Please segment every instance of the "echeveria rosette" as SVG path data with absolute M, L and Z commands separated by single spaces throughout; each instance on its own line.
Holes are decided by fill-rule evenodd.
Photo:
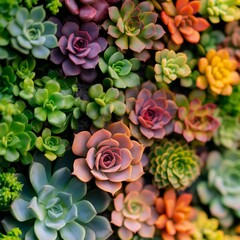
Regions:
M 125 193 L 119 193 L 114 199 L 114 209 L 111 214 L 111 223 L 118 227 L 118 235 L 121 240 L 132 240 L 134 235 L 138 234 L 139 237 L 146 238 L 154 238 L 155 228 L 154 224 L 157 218 L 157 213 L 154 205 L 156 200 L 159 193 L 157 189 L 151 185 L 144 185 L 144 181 L 142 177 L 141 179 L 130 183 L 126 185 L 125 189 Z
M 149 155 L 150 163 L 149 167 L 149 171 L 154 177 L 154 183 L 159 189 L 169 187 L 179 190 L 184 189 L 192 184 L 199 175 L 200 173 L 200 164 L 198 156 L 194 152 L 186 143 L 174 140 L 169 140 L 163 139 L 161 143 L 157 143 L 152 146 Z
M 217 51 L 212 49 L 207 52 L 206 57 L 200 58 L 198 64 L 198 68 L 201 75 L 197 77 L 196 86 L 201 89 L 209 89 L 211 94 L 216 95 L 223 95 L 227 96 L 231 95 L 233 85 L 236 85 L 240 83 L 240 74 L 236 71 L 238 66 L 238 62 L 234 59 L 230 58 L 228 51 L 225 49 L 221 49 Z
M 240 171 L 240 151 L 236 150 L 228 150 L 221 154 L 220 152 L 214 151 L 210 152 L 207 158 L 206 162 L 206 166 L 208 173 L 208 179 L 204 181 L 199 182 L 197 186 L 198 195 L 202 203 L 208 205 L 211 215 L 219 219 L 221 225 L 226 228 L 231 226 L 233 224 L 235 217 L 240 218 L 240 209 L 239 205 L 240 193 L 239 181 Z
M 46 14 L 43 6 L 38 6 L 31 9 L 30 12 L 27 8 L 21 7 L 18 8 L 14 19 L 9 22 L 7 28 L 12 38 L 10 39 L 12 47 L 21 53 L 27 55 L 31 53 L 35 58 L 43 59 L 47 59 L 50 53 L 50 49 L 51 49 L 57 46 L 57 39 L 55 35 L 57 30 L 57 25 L 49 21 L 44 21 Z
M 19 179 L 24 185 L 21 196 L 14 201 L 11 206 L 11 211 L 12 215 L 3 219 L 2 223 L 6 231 L 8 231 L 17 226 L 21 229 L 23 235 L 21 239 L 41 239 L 54 240 L 58 239 L 69 240 L 97 240 L 95 239 L 103 240 L 107 239 L 112 233 L 110 224 L 106 218 L 97 214 L 104 211 L 108 206 L 110 202 L 110 198 L 106 193 L 99 190 L 93 190 L 88 193 L 86 184 L 80 181 L 72 175 L 69 169 L 65 167 L 56 169 L 52 175 L 50 165 L 40 161 L 41 162 L 33 162 L 29 169 L 29 174 L 30 184 L 24 175 L 19 174 Z M 98 201 L 94 200 L 95 196 L 98 196 Z
M 144 147 L 136 141 L 130 139 L 130 131 L 126 125 L 121 120 L 110 124 L 105 128 L 92 133 L 85 131 L 80 132 L 75 135 L 72 147 L 72 150 L 75 155 L 80 156 L 74 162 L 74 169 L 73 174 L 83 182 L 88 182 L 94 177 L 97 187 L 107 192 L 110 192 L 114 195 L 117 191 L 121 189 L 123 181 L 134 181 L 140 178 L 143 174 L 143 168 L 141 160 L 144 149 Z
M 187 77 L 191 72 L 191 70 L 187 63 L 187 55 L 184 53 L 178 52 L 180 53 L 176 53 L 172 50 L 164 49 L 165 50 L 158 51 L 156 52 L 155 57 L 156 64 L 154 65 L 155 78 L 157 82 L 165 82 L 169 84 L 170 83 L 178 78 Z
M 126 60 L 124 55 L 114 47 L 110 46 L 104 51 L 104 55 L 99 60 L 99 67 L 101 71 L 105 74 L 107 74 L 110 76 L 105 80 L 109 81 L 110 79 L 112 85 L 118 88 L 126 88 L 138 86 L 140 83 L 140 78 L 138 74 L 132 71 L 136 71 L 140 69 L 140 61 L 135 58 L 127 59 Z
M 140 53 L 146 49 L 152 49 L 158 40 L 163 36 L 165 32 L 160 24 L 156 24 L 158 16 L 157 13 L 153 13 L 154 7 L 151 3 L 146 1 L 139 2 L 137 1 L 127 0 L 122 3 L 120 10 L 116 6 L 108 7 L 109 18 L 103 23 L 103 27 L 111 38 L 116 39 L 115 43 L 121 51 L 127 50 L 129 49 L 136 53 Z
M 177 106 L 175 103 L 175 97 L 173 93 L 169 90 L 163 89 L 157 90 L 156 85 L 149 81 L 147 81 L 140 86 L 142 87 L 137 87 L 126 90 L 126 99 L 127 111 L 129 122 L 129 126 L 132 136 L 145 146 L 151 146 L 155 140 L 163 139 L 167 135 L 173 132 L 174 123 L 173 119 L 177 111 Z
M 190 206 L 192 199 L 192 194 L 188 193 L 182 193 L 179 197 L 174 189 L 170 188 L 165 191 L 162 197 L 158 197 L 155 202 L 156 209 L 159 215 L 155 223 L 157 229 L 161 230 L 161 236 L 163 240 L 191 240 L 191 235 L 194 230 L 194 226 L 192 221 L 195 216 L 195 209 Z
M 10 119 L 8 118 L 0 122 L 0 160 L 3 161 L 14 162 L 20 160 L 24 164 L 29 164 L 32 160 L 32 155 L 28 152 L 33 149 L 37 138 L 35 134 L 31 131 L 31 127 L 25 114 L 21 113 L 14 116 Z
M 187 142 L 190 142 L 194 140 L 197 140 L 204 143 L 211 139 L 218 128 L 220 124 L 218 120 L 214 115 L 216 115 L 217 106 L 213 103 L 209 103 L 203 104 L 202 100 L 195 95 L 195 99 L 189 100 L 182 94 L 177 96 L 177 101 L 176 102 L 178 106 L 178 120 L 175 121 L 174 131 L 179 134 L 183 135 Z
M 171 40 L 177 45 L 182 45 L 185 40 L 190 43 L 195 44 L 199 42 L 200 38 L 200 32 L 205 31 L 210 25 L 205 18 L 194 16 L 200 11 L 201 2 L 197 0 L 192 0 L 194 1 L 188 0 L 183 1 L 181 0 L 177 0 L 175 4 L 171 1 L 165 2 L 162 3 L 163 11 L 161 11 L 161 19 L 165 25 L 166 25 L 171 36 Z
M 117 89 L 115 88 L 109 88 L 105 93 L 101 84 L 96 84 L 94 85 L 93 85 L 89 88 L 88 93 L 90 98 L 90 102 L 86 105 L 86 115 L 93 120 L 92 122 L 95 127 L 99 128 L 103 128 L 105 124 L 105 123 L 109 122 L 112 118 L 112 114 L 115 114 L 117 116 L 122 116 L 124 115 L 126 110 L 126 106 L 124 102 L 125 98 L 124 94 Z
M 45 128 L 42 132 L 42 136 L 39 136 L 37 139 L 35 144 L 37 149 L 38 149 L 42 152 L 44 152 L 44 156 L 51 161 L 56 160 L 57 157 L 59 157 L 63 156 L 69 143 L 66 139 L 63 139 L 58 136 L 52 136 L 51 130 L 47 128 Z
M 80 79 L 86 82 L 92 82 L 97 77 L 97 73 L 95 69 L 99 61 L 99 53 L 105 50 L 107 46 L 107 42 L 105 38 L 99 36 L 99 28 L 97 24 L 93 22 L 83 23 L 80 25 L 75 22 L 68 21 L 62 26 L 61 22 L 57 18 L 52 18 L 53 21 L 57 23 L 60 30 L 58 35 L 59 39 L 58 44 L 58 48 L 52 49 L 50 59 L 53 63 L 58 65 L 61 64 L 63 72 L 65 76 L 80 76 Z

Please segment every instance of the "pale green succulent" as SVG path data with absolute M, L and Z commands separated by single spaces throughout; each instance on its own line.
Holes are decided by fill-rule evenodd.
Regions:
M 17 226 L 22 230 L 22 239 L 55 240 L 102 240 L 107 239 L 112 233 L 111 227 L 109 221 L 104 217 L 97 214 L 103 212 L 108 206 L 110 202 L 110 198 L 107 193 L 97 190 L 93 190 L 87 193 L 87 185 L 71 175 L 70 170 L 65 167 L 56 169 L 51 176 L 51 164 L 43 161 L 38 162 L 33 162 L 29 170 L 29 177 L 33 190 L 24 175 L 19 174 L 19 179 L 24 185 L 21 196 L 14 201 L 11 206 L 11 211 L 12 215 L 3 219 L 2 223 L 5 230 L 8 231 Z

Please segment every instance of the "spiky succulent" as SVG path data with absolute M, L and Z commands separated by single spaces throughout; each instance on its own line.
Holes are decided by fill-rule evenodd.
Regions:
M 44 21 L 46 14 L 43 6 L 39 6 L 32 8 L 30 12 L 27 8 L 21 7 L 18 8 L 14 19 L 9 22 L 7 28 L 11 36 L 11 44 L 13 48 L 22 53 L 26 55 L 30 53 L 36 58 L 47 59 L 50 53 L 50 49 L 51 49 L 57 46 L 57 38 L 54 36 L 57 30 L 57 26 L 53 23 L 49 21 Z
M 134 87 L 139 85 L 140 83 L 140 79 L 139 75 L 133 72 L 139 70 L 140 66 L 140 62 L 139 60 L 135 58 L 131 58 L 130 60 L 126 59 L 125 59 L 124 55 L 120 52 L 115 47 L 111 46 L 111 47 L 107 48 L 104 53 L 104 56 L 100 58 L 99 63 L 99 67 L 101 71 L 105 74 L 109 74 L 109 78 L 105 79 L 112 82 L 110 84 L 118 88 Z
M 87 188 L 86 184 L 73 177 L 69 169 L 65 167 L 56 169 L 51 175 L 51 164 L 43 161 L 39 162 L 33 162 L 29 170 L 30 184 L 24 175 L 19 174 L 19 180 L 24 183 L 24 187 L 21 196 L 14 201 L 11 206 L 12 216 L 6 217 L 2 222 L 5 230 L 9 232 L 15 225 L 21 229 L 24 239 L 37 239 L 41 240 L 45 239 L 52 240 L 60 239 L 67 240 L 93 240 L 97 239 L 102 240 L 106 239 L 110 236 L 112 232 L 110 224 L 106 218 L 97 214 L 103 212 L 109 205 L 110 199 L 107 193 L 97 190 L 93 190 L 87 193 Z M 95 196 L 98 196 L 97 201 Z
M 158 188 L 172 187 L 175 189 L 184 189 L 189 186 L 197 178 L 200 173 L 200 168 L 198 156 L 194 152 L 186 143 L 175 141 L 177 140 L 168 140 L 164 139 L 160 144 L 154 144 L 151 148 L 149 156 L 150 160 L 150 167 L 149 171 L 154 177 L 154 184 L 156 184 Z
M 177 111 L 177 106 L 175 103 L 175 97 L 173 93 L 169 90 L 163 89 L 157 90 L 156 85 L 149 81 L 147 81 L 140 86 L 142 87 L 128 89 L 126 92 L 126 98 L 127 112 L 129 121 L 129 125 L 132 136 L 136 138 L 141 143 L 145 146 L 151 146 L 156 139 L 163 139 L 167 135 L 173 132 L 174 123 L 173 119 Z
M 156 25 L 158 14 L 153 12 L 154 7 L 150 2 L 144 1 L 141 2 L 129 0 L 125 0 L 122 4 L 121 8 L 119 10 L 116 6 L 108 7 L 109 18 L 102 24 L 103 28 L 107 31 L 109 36 L 115 39 L 115 45 L 123 51 L 129 49 L 137 53 L 141 53 L 145 49 L 151 49 L 155 41 L 159 40 L 165 33 L 161 25 L 157 24 Z
M 219 126 L 219 122 L 215 116 L 217 106 L 213 103 L 209 103 L 203 104 L 203 102 L 198 96 L 196 91 L 193 98 L 189 101 L 184 95 L 177 95 L 176 102 L 178 106 L 178 120 L 175 122 L 174 131 L 178 133 L 183 135 L 187 142 L 193 141 L 195 139 L 201 142 L 206 142 L 210 140 L 215 132 Z
M 235 217 L 240 218 L 240 208 L 238 202 L 240 195 L 239 178 L 240 174 L 240 150 L 229 150 L 222 153 L 215 151 L 210 152 L 207 158 L 206 164 L 207 163 L 206 167 L 208 171 L 208 179 L 205 180 L 198 183 L 197 188 L 199 197 L 202 203 L 208 205 L 210 211 L 213 216 L 219 219 L 221 226 L 228 227 L 232 225 Z
M 90 98 L 90 102 L 87 104 L 86 108 L 86 112 L 87 116 L 93 120 L 93 125 L 99 128 L 103 128 L 105 123 L 110 121 L 112 117 L 112 113 L 118 116 L 123 116 L 126 110 L 126 106 L 124 102 L 125 99 L 124 94 L 117 89 L 115 88 L 109 88 L 105 93 L 103 90 L 103 86 L 100 84 L 96 84 L 94 85 L 93 85 L 89 88 L 88 93 Z
M 156 81 L 159 82 L 165 82 L 169 84 L 170 83 L 178 78 L 184 77 L 188 76 L 191 72 L 190 68 L 187 64 L 187 55 L 184 53 L 176 53 L 172 50 L 165 49 L 161 51 L 157 51 L 155 55 L 155 59 L 156 63 L 154 67 L 155 77 Z

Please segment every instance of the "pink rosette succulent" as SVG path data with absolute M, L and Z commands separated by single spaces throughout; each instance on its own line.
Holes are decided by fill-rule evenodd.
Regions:
M 126 90 L 126 101 L 128 117 L 130 121 L 129 125 L 132 136 L 134 137 L 145 146 L 151 146 L 155 138 L 156 139 L 162 139 L 168 134 L 172 133 L 174 128 L 174 123 L 173 118 L 175 115 L 177 110 L 177 106 L 174 101 L 175 96 L 170 90 L 164 89 L 157 90 L 157 87 L 149 81 L 142 84 L 141 88 L 134 88 Z
M 99 59 L 98 53 L 104 51 L 107 46 L 107 42 L 105 38 L 99 36 L 99 28 L 94 22 L 90 22 L 84 23 L 80 25 L 75 22 L 67 22 L 62 26 L 61 22 L 56 18 L 51 18 L 51 20 L 58 24 L 58 32 L 57 36 L 59 37 L 58 48 L 54 48 L 51 52 L 50 59 L 53 63 L 58 65 L 61 64 L 63 72 L 65 76 L 75 76 L 79 75 L 82 80 L 88 82 L 92 82 L 96 78 L 97 74 L 95 68 L 98 63 Z
M 105 129 L 101 129 L 93 133 L 86 131 L 82 131 L 75 135 L 72 147 L 72 150 L 74 154 L 80 157 L 74 161 L 74 169 L 73 174 L 84 182 L 89 182 L 94 176 L 96 185 L 101 189 L 105 191 L 110 192 L 114 195 L 122 186 L 122 181 L 134 181 L 140 178 L 143 173 L 143 168 L 141 160 L 144 149 L 144 147 L 136 141 L 130 140 L 130 129 L 121 121 L 120 121 L 109 124 Z
M 114 205 L 115 209 L 111 215 L 111 223 L 119 227 L 118 235 L 121 240 L 129 240 L 133 238 L 134 234 L 138 234 L 141 238 L 153 238 L 155 232 L 155 228 L 154 224 L 158 217 L 157 212 L 155 208 L 155 202 L 159 193 L 159 192 L 154 186 L 150 185 L 146 185 L 144 186 L 142 178 L 137 181 L 128 184 L 125 189 L 126 194 L 122 193 L 118 194 L 114 200 Z
M 175 132 L 182 134 L 185 139 L 189 142 L 193 141 L 195 139 L 199 141 L 204 143 L 208 141 L 212 138 L 215 131 L 216 131 L 220 124 L 216 117 L 214 117 L 217 106 L 212 103 L 203 104 L 201 100 L 197 98 L 193 98 L 189 103 L 187 99 L 184 95 L 179 95 L 177 103 L 181 102 L 180 104 L 184 102 L 178 109 L 178 115 L 179 121 L 176 121 L 174 128 Z

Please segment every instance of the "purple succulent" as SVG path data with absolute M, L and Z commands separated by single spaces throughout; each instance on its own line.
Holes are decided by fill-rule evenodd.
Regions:
M 61 63 L 63 72 L 65 76 L 74 76 L 79 75 L 81 79 L 86 82 L 92 82 L 96 78 L 97 74 L 95 68 L 98 63 L 99 59 L 98 54 L 106 49 L 107 45 L 107 41 L 103 37 L 99 37 L 99 29 L 96 23 L 92 22 L 84 23 L 80 25 L 75 22 L 71 21 L 66 22 L 63 26 L 57 18 L 51 19 L 51 20 L 57 23 L 59 27 L 58 33 L 57 34 L 59 38 L 58 44 L 58 48 L 54 48 L 51 52 L 50 59 L 53 63 L 59 65 Z
M 65 4 L 69 11 L 74 15 L 78 15 L 81 21 L 86 22 L 92 21 L 95 22 L 101 22 L 107 18 L 108 14 L 108 7 L 110 7 L 110 5 L 114 4 L 120 1 L 121 0 L 77 0 L 79 1 L 73 0 L 62 0 Z

